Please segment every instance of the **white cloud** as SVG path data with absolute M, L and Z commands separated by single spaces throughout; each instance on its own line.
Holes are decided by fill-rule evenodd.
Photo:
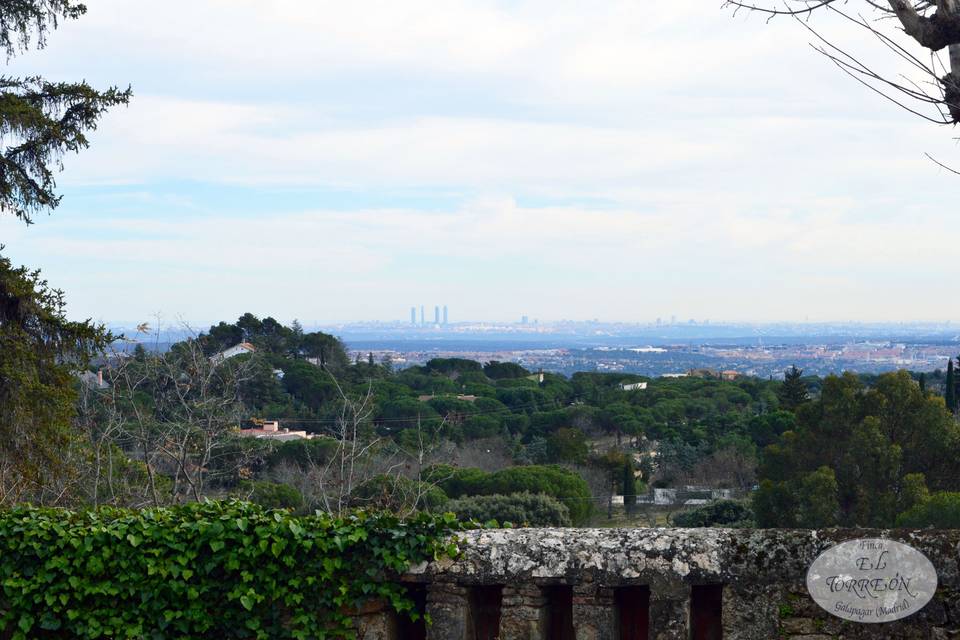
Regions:
M 957 154 L 949 132 L 916 121 L 851 82 L 805 46 L 811 36 L 796 23 L 737 18 L 709 3 L 526 1 L 508 2 L 172 0 L 156 6 L 122 0 L 91 0 L 89 16 L 54 35 L 49 49 L 22 57 L 9 71 L 132 83 L 138 94 L 129 108 L 112 111 L 92 137 L 93 148 L 67 160 L 65 205 L 52 221 L 25 232 L 9 221 L 0 222 L 0 240 L 22 261 L 45 266 L 80 314 L 119 318 L 158 310 L 214 319 L 260 304 L 260 312 L 314 320 L 396 316 L 427 292 L 481 318 L 500 308 L 546 317 L 603 315 L 642 319 L 671 314 L 766 319 L 809 315 L 839 318 L 941 317 L 960 310 L 937 294 L 952 284 L 937 259 L 949 253 L 960 224 L 942 203 L 952 201 L 953 181 L 922 156 L 924 150 L 948 161 Z M 189 194 L 161 194 L 155 185 L 189 182 L 225 196 L 235 189 L 338 188 L 362 195 L 415 190 L 431 211 L 396 206 L 347 211 L 306 194 L 298 205 L 238 216 L 213 195 L 197 206 Z M 869 37 L 839 20 L 817 22 L 851 49 L 872 51 Z M 136 185 L 137 220 L 113 197 L 115 185 Z M 95 184 L 100 196 L 84 202 L 74 196 Z M 911 304 L 890 306 L 898 296 Z
M 794 318 L 797 310 L 835 318 L 915 319 L 939 317 L 960 311 L 958 304 L 932 293 L 950 285 L 950 272 L 938 267 L 936 256 L 949 256 L 960 225 L 955 221 L 933 236 L 909 219 L 856 220 L 863 203 L 809 202 L 803 211 L 763 216 L 743 214 L 743 202 L 711 203 L 691 200 L 668 211 L 521 206 L 507 197 L 481 199 L 455 211 L 428 213 L 412 210 L 321 211 L 242 218 L 226 216 L 170 221 L 78 221 L 38 228 L 32 249 L 36 263 L 50 265 L 47 275 L 67 289 L 75 313 L 113 318 L 147 317 L 156 310 L 202 318 L 229 317 L 249 308 L 287 318 L 347 320 L 362 308 L 379 317 L 401 317 L 410 300 L 428 299 L 455 302 L 461 314 L 490 315 L 490 300 L 496 300 L 496 313 L 525 310 L 543 317 L 616 317 L 645 320 L 678 308 L 686 316 L 773 320 Z M 909 307 L 889 304 L 897 298 L 910 301 Z M 915 278 L 902 277 L 905 266 Z

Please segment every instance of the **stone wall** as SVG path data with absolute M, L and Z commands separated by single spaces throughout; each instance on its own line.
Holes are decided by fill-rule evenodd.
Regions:
M 426 639 L 461 640 L 616 640 L 620 639 L 687 640 L 791 638 L 795 640 L 825 640 L 829 638 L 960 638 L 960 531 L 653 529 L 517 529 L 472 531 L 460 535 L 462 553 L 459 559 L 414 567 L 402 580 L 427 585 L 426 612 L 433 619 L 426 631 Z M 844 540 L 880 536 L 907 543 L 924 553 L 938 570 L 939 587 L 935 598 L 922 611 L 899 621 L 880 624 L 854 624 L 829 615 L 813 602 L 804 588 L 807 568 L 822 551 Z M 363 634 L 369 640 L 397 637 L 388 623 L 367 625 L 385 631 Z M 645 600 L 624 601 L 624 594 L 642 594 Z M 620 627 L 625 619 L 633 628 Z

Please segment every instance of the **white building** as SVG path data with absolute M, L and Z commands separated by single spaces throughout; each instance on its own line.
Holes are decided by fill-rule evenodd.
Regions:
M 256 351 L 256 348 L 251 344 L 247 342 L 242 342 L 210 357 L 210 361 L 213 366 L 217 366 L 222 362 L 233 357 L 247 353 L 252 353 Z

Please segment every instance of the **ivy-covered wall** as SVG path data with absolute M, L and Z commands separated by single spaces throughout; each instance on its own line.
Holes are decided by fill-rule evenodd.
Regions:
M 267 511 L 247 503 L 229 502 L 137 511 L 106 509 L 84 512 L 20 507 L 0 512 L 0 638 L 26 639 L 57 638 L 131 638 L 142 639 L 207 638 L 331 638 L 351 635 L 353 622 L 349 615 L 375 600 L 399 611 L 409 611 L 413 604 L 395 578 L 414 564 L 456 551 L 448 540 L 454 519 L 421 515 L 404 522 L 392 516 L 356 514 L 339 519 L 325 516 L 295 517 L 283 511 Z

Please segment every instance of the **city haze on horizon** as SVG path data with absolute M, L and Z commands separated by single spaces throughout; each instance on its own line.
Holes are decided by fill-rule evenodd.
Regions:
M 960 342 L 960 324 L 949 321 L 878 322 L 864 321 L 799 321 L 761 322 L 659 318 L 644 322 L 608 320 L 598 318 L 545 320 L 525 316 L 515 319 L 452 319 L 436 322 L 432 315 L 425 314 L 422 322 L 418 309 L 415 319 L 362 320 L 328 323 L 302 317 L 274 319 L 288 326 L 295 322 L 305 331 L 325 331 L 344 337 L 347 341 L 371 339 L 487 339 L 493 342 L 511 337 L 539 337 L 561 343 L 567 339 L 575 341 L 591 338 L 633 340 L 652 339 L 666 344 L 672 339 L 692 340 L 770 338 L 809 338 L 813 340 L 824 338 L 850 338 L 899 339 L 907 337 L 930 338 Z M 124 320 L 100 321 L 116 332 L 136 341 L 147 342 L 159 336 L 184 336 L 198 334 L 221 322 L 233 323 L 238 317 L 199 321 L 189 321 L 182 318 L 172 319 L 156 316 L 144 320 Z
M 11 75 L 42 74 L 52 79 L 84 77 L 94 85 L 133 84 L 132 105 L 106 114 L 82 157 L 66 156 L 61 207 L 28 228 L 10 217 L 0 218 L 0 239 L 13 262 L 40 268 L 53 286 L 64 289 L 71 318 L 150 320 L 154 316 L 231 321 L 244 312 L 327 325 L 379 318 L 403 321 L 409 305 L 450 305 L 452 321 L 578 318 L 642 323 L 669 316 L 731 322 L 905 322 L 960 318 L 952 261 L 960 220 L 947 208 L 956 180 L 923 156 L 957 157 L 951 137 L 870 94 L 805 46 L 811 36 L 791 19 L 771 22 L 712 6 L 615 4 L 588 8 L 532 0 L 503 6 L 458 0 L 442 7 L 417 1 L 376 8 L 366 3 L 233 3 L 173 1 L 160 9 L 114 0 L 91 0 L 84 20 L 63 23 L 47 49 L 18 56 L 7 69 Z M 899 69 L 861 28 L 818 16 L 817 26 L 886 69 Z M 207 26 L 200 38 L 191 25 Z

